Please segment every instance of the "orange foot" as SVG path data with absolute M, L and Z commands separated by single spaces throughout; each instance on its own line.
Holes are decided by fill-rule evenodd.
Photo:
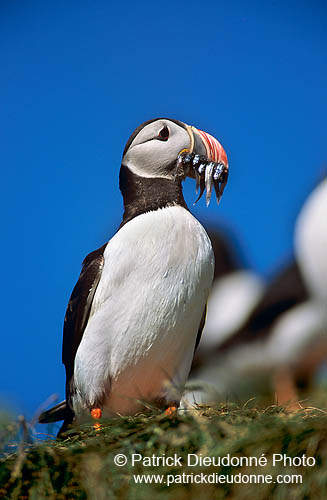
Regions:
M 102 410 L 99 408 L 93 408 L 91 411 L 91 417 L 95 420 L 99 420 L 102 416 Z M 94 422 L 93 427 L 95 431 L 99 431 L 101 428 L 102 427 L 100 422 Z
M 167 416 L 171 416 L 175 414 L 177 411 L 177 407 L 175 406 L 169 406 L 165 411 L 165 415 Z

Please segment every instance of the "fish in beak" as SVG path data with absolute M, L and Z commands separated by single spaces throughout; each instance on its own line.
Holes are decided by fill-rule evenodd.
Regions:
M 177 157 L 177 170 L 183 169 L 184 177 L 188 176 L 196 179 L 196 193 L 200 192 L 195 203 L 200 199 L 205 189 L 206 191 L 206 204 L 209 205 L 213 186 L 215 190 L 217 202 L 219 203 L 228 180 L 228 164 L 226 152 L 219 141 L 209 134 L 192 126 L 186 125 L 186 128 L 190 137 L 190 148 L 182 150 Z

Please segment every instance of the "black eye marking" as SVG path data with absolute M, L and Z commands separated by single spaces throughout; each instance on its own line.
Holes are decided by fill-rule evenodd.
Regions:
M 164 126 L 160 131 L 157 138 L 160 140 L 167 141 L 169 137 L 169 130 L 167 126 Z

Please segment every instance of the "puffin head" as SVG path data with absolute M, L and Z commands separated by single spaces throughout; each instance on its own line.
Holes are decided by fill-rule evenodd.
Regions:
M 200 186 L 200 197 L 206 187 L 207 193 L 207 204 L 210 200 L 212 187 L 215 186 L 218 202 L 222 194 L 223 189 L 227 181 L 228 171 L 228 165 L 226 153 L 220 143 L 212 136 L 180 121 L 166 118 L 157 118 L 145 122 L 138 127 L 129 138 L 123 153 L 122 165 L 128 168 L 135 175 L 145 178 L 162 178 L 179 181 L 183 180 L 188 176 L 196 179 L 198 189 Z

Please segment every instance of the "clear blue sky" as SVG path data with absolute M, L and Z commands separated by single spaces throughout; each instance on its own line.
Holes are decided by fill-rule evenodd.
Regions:
M 230 161 L 230 179 L 220 207 L 212 203 L 207 210 L 203 199 L 191 210 L 202 219 L 225 222 L 236 232 L 252 266 L 266 277 L 292 250 L 292 234 L 295 217 L 305 197 L 322 175 L 326 164 L 326 49 L 326 4 L 322 1 L 250 1 L 112 2 L 103 0 L 45 1 L 2 0 L 0 8 L 0 124 L 2 244 L 1 329 L 1 396 L 29 415 L 52 391 L 64 396 L 64 370 L 61 364 L 62 325 L 67 301 L 79 273 L 81 261 L 88 252 L 98 247 L 114 233 L 121 219 L 122 205 L 118 184 L 118 175 L 123 147 L 132 130 L 147 118 L 169 116 L 190 123 L 215 135 L 225 147 Z M 186 185 L 186 198 L 190 206 L 195 198 L 194 181 Z

